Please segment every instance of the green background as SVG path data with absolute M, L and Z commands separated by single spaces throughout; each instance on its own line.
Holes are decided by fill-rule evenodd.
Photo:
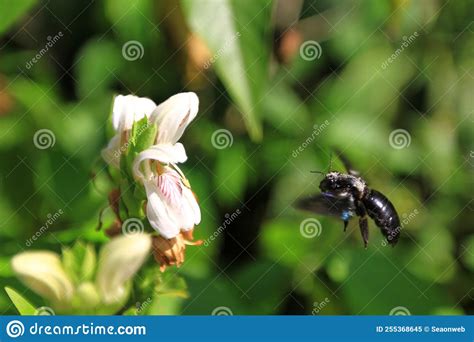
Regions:
M 200 99 L 200 113 L 182 137 L 189 159 L 182 167 L 199 199 L 203 218 L 195 233 L 196 238 L 209 239 L 237 209 L 241 214 L 206 246 L 187 248 L 185 264 L 180 268 L 169 268 L 160 279 L 160 287 L 148 296 L 145 291 L 133 291 L 129 304 L 146 303 L 146 314 L 209 314 L 221 306 L 236 314 L 388 314 L 399 306 L 414 314 L 465 314 L 474 313 L 474 245 L 472 203 L 474 151 L 472 136 L 474 38 L 468 1 L 401 0 L 321 1 L 206 0 L 164 1 L 137 0 L 73 1 L 0 0 L 0 240 L 0 313 L 17 313 L 2 288 L 8 284 L 40 306 L 45 304 L 14 278 L 9 262 L 13 254 L 32 249 L 60 250 L 78 240 L 100 245 L 108 239 L 96 228 L 100 210 L 107 206 L 107 193 L 112 189 L 99 154 L 111 133 L 109 117 L 113 95 L 130 93 L 151 98 L 157 103 L 178 92 L 195 91 Z M 295 210 L 292 205 L 297 198 L 317 192 L 321 177 L 310 170 L 327 170 L 332 145 L 344 151 L 371 186 L 389 197 L 406 223 L 397 247 L 385 247 L 379 230 L 370 222 L 370 245 L 364 249 L 355 219 L 344 234 L 341 221 Z M 48 149 L 36 149 L 32 139 L 39 128 L 53 131 L 56 143 Z M 308 239 L 300 233 L 301 222 L 310 217 L 320 220 L 320 235 Z M 25 242 L 59 209 L 65 213 L 29 247 Z M 411 144 L 399 149 L 391 146 L 389 136 L 396 129 L 406 129 Z M 228 130 L 233 144 L 221 149 L 214 147 L 212 136 L 219 129 Z M 159 272 L 151 259 L 137 279 L 137 288 L 151 287 L 145 280 Z M 140 42 L 142 54 L 135 60 L 124 59 L 123 46 L 130 41 Z M 318 41 L 321 55 L 307 57 L 298 48 L 308 41 Z M 26 65 L 60 31 L 63 36 L 30 67 Z M 178 287 L 184 278 L 189 298 L 161 290 Z M 388 65 L 382 66 L 416 31 L 418 36 Z M 335 159 L 332 168 L 343 169 Z

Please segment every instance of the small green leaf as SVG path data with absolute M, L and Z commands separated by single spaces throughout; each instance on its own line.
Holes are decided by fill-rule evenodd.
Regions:
M 260 109 L 260 102 L 265 91 L 267 80 L 270 51 L 270 26 L 272 7 L 272 1 L 263 0 L 247 1 L 225 0 L 218 1 L 198 0 L 182 0 L 184 11 L 191 29 L 199 35 L 206 43 L 214 56 L 207 63 L 213 67 L 242 113 L 250 135 L 255 140 L 260 140 L 262 136 L 262 129 L 259 117 Z
M 91 281 L 94 275 L 96 266 L 96 254 L 94 249 L 92 245 L 86 244 L 78 240 L 72 248 L 64 248 L 62 252 L 62 258 L 64 267 L 69 276 L 73 279 L 75 283 L 82 283 L 87 281 Z
M 36 4 L 37 0 L 18 0 L 14 1 L 8 0 L 0 0 L 0 7 L 2 10 L 2 17 L 0 21 L 0 34 L 7 30 L 13 24 L 22 16 Z
M 26 299 L 15 290 L 9 287 L 5 287 L 5 290 L 10 299 L 18 311 L 20 315 L 34 315 L 36 311 L 36 308 Z

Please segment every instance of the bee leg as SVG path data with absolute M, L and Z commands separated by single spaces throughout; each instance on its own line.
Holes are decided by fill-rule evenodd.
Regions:
M 367 248 L 369 235 L 368 225 L 368 221 L 366 216 L 359 218 L 359 225 L 361 233 L 364 243 L 364 247 Z

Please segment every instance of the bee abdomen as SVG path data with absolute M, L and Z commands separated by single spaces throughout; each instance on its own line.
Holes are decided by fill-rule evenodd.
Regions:
M 397 243 L 400 233 L 400 223 L 398 215 L 392 203 L 381 193 L 375 190 L 370 190 L 364 198 L 363 202 L 369 216 L 373 219 L 375 223 L 382 231 L 388 242 L 393 245 Z

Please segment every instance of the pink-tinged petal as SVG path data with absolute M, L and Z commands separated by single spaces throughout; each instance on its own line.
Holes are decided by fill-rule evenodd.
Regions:
M 101 155 L 102 157 L 106 162 L 106 163 L 115 167 L 118 168 L 120 167 L 120 157 L 121 153 L 120 148 L 120 134 L 116 134 L 109 142 L 106 148 L 105 148 L 101 151 Z
M 160 191 L 156 185 L 154 180 L 148 180 L 143 182 L 147 193 L 147 217 L 150 225 L 164 237 L 168 239 L 174 238 L 180 231 L 180 223 L 176 218 L 172 210 L 161 195 Z
M 186 153 L 184 147 L 181 143 L 177 143 L 173 145 L 167 144 L 154 145 L 139 154 L 135 159 L 133 163 L 133 173 L 136 178 L 143 178 L 144 176 L 140 169 L 141 163 L 147 160 L 155 160 L 160 162 L 164 164 L 177 163 L 181 163 L 186 161 L 187 159 Z
M 146 116 L 149 117 L 156 107 L 156 104 L 151 100 L 147 98 L 142 98 L 132 95 L 122 96 L 124 95 L 117 95 L 114 100 L 112 122 L 116 131 L 130 130 L 132 128 L 133 122 L 141 119 Z
M 157 123 L 158 127 L 158 131 L 157 144 L 164 143 L 169 143 L 174 144 L 179 140 L 187 126 L 197 115 L 199 104 L 199 100 L 196 94 L 192 92 L 188 92 L 186 93 L 180 93 L 171 97 L 157 107 L 156 108 L 150 117 L 151 121 Z
M 182 203 L 181 228 L 186 231 L 192 229 L 196 225 L 200 223 L 201 219 L 201 212 L 199 206 L 195 197 L 192 191 L 188 187 L 183 187 L 182 194 Z

